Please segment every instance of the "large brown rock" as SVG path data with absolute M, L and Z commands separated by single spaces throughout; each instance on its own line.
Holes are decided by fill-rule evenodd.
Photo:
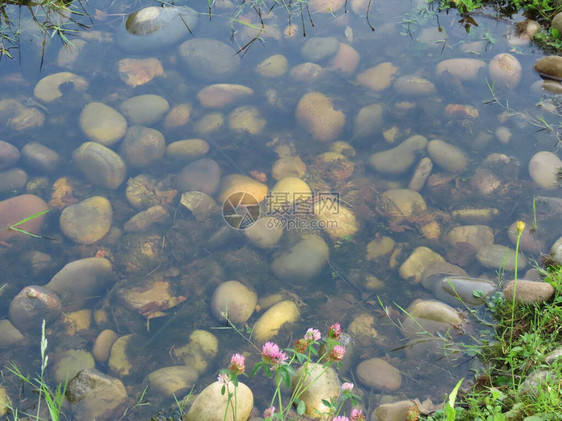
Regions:
M 6 228 L 24 219 L 40 212 L 48 209 L 47 203 L 37 196 L 28 194 L 17 196 L 1 201 L 0 202 L 0 241 L 5 241 L 15 237 L 20 237 L 26 235 L 15 231 L 7 230 Z M 39 216 L 28 221 L 23 224 L 17 226 L 17 228 L 33 233 L 37 234 L 41 231 L 41 227 L 45 216 Z
M 55 274 L 46 287 L 63 297 L 62 300 L 65 311 L 74 311 L 82 308 L 90 300 L 101 295 L 104 290 L 114 281 L 113 270 L 111 262 L 104 258 L 96 257 L 92 257 L 74 261 L 67 264 L 60 271 Z

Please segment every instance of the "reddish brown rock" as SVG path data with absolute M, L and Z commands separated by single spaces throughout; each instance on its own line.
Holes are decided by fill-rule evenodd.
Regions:
M 13 197 L 0 202 L 0 241 L 5 241 L 17 236 L 26 235 L 19 232 L 7 230 L 8 227 L 28 217 L 48 209 L 48 205 L 39 197 L 31 194 L 25 194 L 19 196 Z M 40 232 L 44 216 L 39 216 L 24 223 L 16 227 L 36 234 Z

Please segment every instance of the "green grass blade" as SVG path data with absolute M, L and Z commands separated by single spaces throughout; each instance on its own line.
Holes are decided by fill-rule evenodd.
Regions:
M 31 220 L 41 216 L 51 211 L 51 209 L 46 209 L 28 217 L 8 227 L 8 229 L 13 229 L 18 226 Z

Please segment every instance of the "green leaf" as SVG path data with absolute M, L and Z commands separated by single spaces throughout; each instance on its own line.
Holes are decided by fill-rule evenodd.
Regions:
M 298 415 L 302 415 L 305 413 L 306 407 L 305 402 L 301 400 L 299 400 L 297 407 L 297 411 Z

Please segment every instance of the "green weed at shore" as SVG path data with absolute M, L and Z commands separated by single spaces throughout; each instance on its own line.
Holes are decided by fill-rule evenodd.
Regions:
M 524 304 L 502 298 L 494 297 L 493 305 L 488 307 L 497 321 L 495 329 L 495 341 L 483 345 L 480 353 L 485 369 L 475 375 L 472 390 L 456 399 L 457 386 L 451 393 L 442 410 L 422 419 L 434 421 L 451 420 L 470 421 L 494 421 L 515 420 L 538 421 L 558 420 L 562 411 L 562 358 L 546 357 L 562 345 L 562 266 L 553 266 L 541 271 L 544 277 L 544 281 L 553 285 L 555 289 L 555 297 L 548 302 L 537 304 Z M 454 401 L 454 412 L 450 407 Z

